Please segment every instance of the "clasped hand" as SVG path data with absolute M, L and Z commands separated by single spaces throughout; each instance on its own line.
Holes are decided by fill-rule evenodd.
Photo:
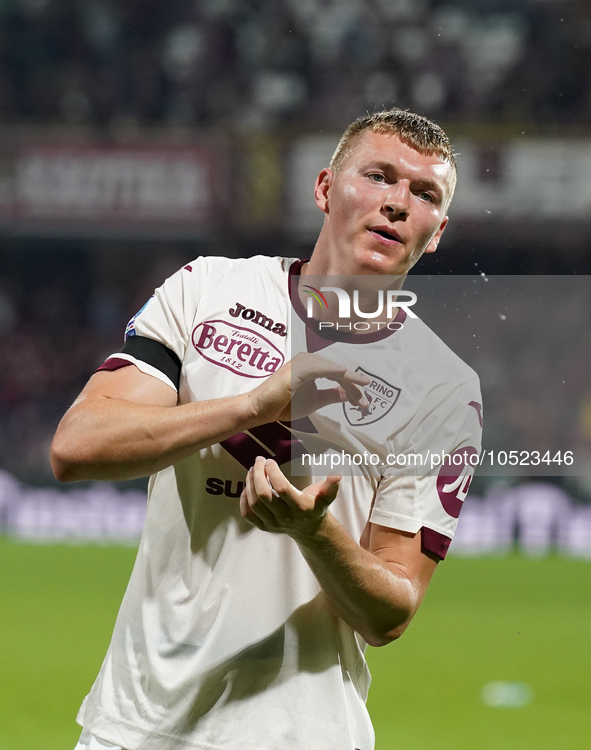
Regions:
M 246 484 L 240 498 L 240 508 L 242 516 L 254 526 L 264 531 L 287 534 L 297 541 L 302 541 L 314 536 L 320 527 L 331 504 L 337 495 L 340 477 L 333 475 L 310 485 L 303 490 L 299 490 L 289 482 L 274 460 L 258 457 L 247 475 Z
M 368 402 L 361 387 L 371 382 L 364 373 L 350 370 L 346 367 L 314 354 L 299 353 L 256 388 L 248 394 L 256 420 L 261 424 L 276 421 L 291 421 L 313 413 L 329 404 L 348 401 L 354 406 L 367 407 Z M 334 381 L 338 385 L 320 390 L 316 384 L 316 379 L 326 379 Z
M 370 381 L 367 376 L 314 354 L 300 353 L 249 394 L 257 423 L 266 423 L 277 420 L 293 420 L 308 415 L 329 404 L 349 401 L 353 406 L 368 406 L 362 387 Z M 258 457 L 247 475 L 245 488 L 240 498 L 241 515 L 254 526 L 264 531 L 287 534 L 297 541 L 309 539 L 316 534 L 325 518 L 329 505 L 336 497 L 340 477 L 334 475 L 300 490 L 290 483 L 275 461 Z M 336 381 L 336 386 L 323 389 L 317 387 L 316 382 L 318 378 Z

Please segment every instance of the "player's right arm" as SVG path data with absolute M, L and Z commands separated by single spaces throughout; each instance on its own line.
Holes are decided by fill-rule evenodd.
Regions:
M 50 455 L 53 471 L 58 479 L 66 482 L 87 479 L 122 480 L 149 475 L 187 456 L 203 447 L 222 440 L 251 425 L 252 413 L 247 397 L 239 396 L 177 406 L 177 393 L 163 382 L 132 365 L 112 372 L 96 372 L 60 422 L 52 443 Z
M 308 414 L 329 403 L 348 400 L 353 404 L 360 405 L 364 394 L 357 386 L 366 382 L 363 376 L 323 358 L 305 354 L 297 356 L 249 393 L 177 406 L 177 392 L 159 379 L 142 372 L 134 364 L 111 372 L 101 371 L 95 373 L 60 423 L 53 441 L 50 454 L 53 471 L 59 480 L 67 482 L 82 480 L 125 480 L 149 475 L 169 466 L 203 448 L 210 446 L 246 429 L 278 420 L 288 420 Z M 337 386 L 324 390 L 316 389 L 315 378 L 327 378 L 337 382 Z M 300 401 L 302 408 L 296 415 L 291 412 L 291 401 L 296 391 L 304 396 Z

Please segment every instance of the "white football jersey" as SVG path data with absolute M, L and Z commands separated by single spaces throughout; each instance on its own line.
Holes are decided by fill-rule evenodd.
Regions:
M 255 428 L 205 449 L 154 475 L 149 482 L 147 518 L 135 565 L 100 673 L 77 718 L 92 734 L 131 750 L 279 750 L 372 750 L 375 742 L 365 703 L 370 680 L 361 637 L 333 613 L 317 581 L 291 537 L 259 531 L 240 517 L 239 502 L 247 471 L 258 454 L 272 458 L 304 484 L 330 472 L 311 464 L 306 477 L 306 450 L 374 454 L 378 463 L 360 466 L 355 475 L 344 477 L 331 511 L 357 542 L 369 522 L 421 534 L 424 548 L 444 558 L 472 474 L 469 464 L 447 461 L 447 469 L 400 471 L 388 456 L 439 450 L 451 454 L 480 452 L 481 405 L 477 376 L 418 319 L 407 319 L 398 331 L 383 336 L 337 336 L 335 341 L 308 334 L 299 301 L 290 302 L 288 279 L 302 264 L 291 259 L 259 257 L 235 260 L 215 258 L 199 258 L 169 278 L 127 326 L 125 348 L 105 361 L 104 370 L 132 364 L 178 390 L 180 404 L 235 395 L 251 390 L 303 348 L 367 373 L 373 379 L 365 389 L 371 406 L 364 410 L 337 403 L 290 424 L 274 423 Z

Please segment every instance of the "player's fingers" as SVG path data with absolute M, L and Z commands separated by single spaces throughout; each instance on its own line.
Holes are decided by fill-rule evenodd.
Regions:
M 313 485 L 316 495 L 316 499 L 327 505 L 331 504 L 335 499 L 338 493 L 339 486 L 342 476 L 338 474 L 332 474 L 322 481 Z
M 362 407 L 360 408 L 365 408 L 370 405 L 364 393 L 363 389 L 347 378 L 338 379 L 338 381 L 346 394 L 346 398 L 352 405 Z
M 266 470 L 269 462 L 273 464 L 278 473 L 289 486 L 291 487 L 278 467 L 276 463 L 270 459 L 266 460 L 262 457 L 257 457 L 252 472 L 255 491 L 260 499 L 271 512 L 279 524 L 287 523 L 291 518 L 291 513 L 289 505 L 285 500 L 287 499 L 283 494 L 274 488 Z
M 265 530 L 264 522 L 255 514 L 249 504 L 246 489 L 244 489 L 240 497 L 240 512 L 244 519 L 254 526 L 261 530 Z
M 317 376 L 330 380 L 336 381 L 340 389 L 346 394 L 345 398 L 339 398 L 339 400 L 348 400 L 355 406 L 368 407 L 368 403 L 363 390 L 363 386 L 368 385 L 370 378 L 362 372 L 353 371 L 348 369 L 337 371 L 333 368 L 337 367 L 334 363 L 324 360 L 323 362 L 328 367 L 328 371 L 324 374 Z M 342 395 L 340 391 L 329 389 L 325 389 L 333 392 L 334 395 Z
M 302 503 L 303 493 L 292 484 L 287 479 L 275 461 L 271 459 L 267 459 L 265 466 L 266 472 L 273 488 L 287 507 L 293 510 L 308 510 L 306 503 Z
M 349 382 L 363 386 L 363 385 L 367 385 L 371 382 L 371 378 L 363 372 L 359 371 L 355 371 L 347 369 L 344 374 L 343 378 L 348 382 Z
M 261 456 L 256 457 L 254 465 L 250 470 L 252 484 L 254 491 L 260 500 L 267 503 L 271 501 L 273 495 L 271 485 L 270 485 L 265 472 L 265 459 Z
M 301 353 L 295 356 L 291 361 L 291 376 L 293 384 L 297 387 L 304 383 L 317 378 L 324 377 L 334 379 L 335 376 L 342 376 L 346 371 L 346 366 L 338 364 L 317 355 Z
M 314 411 L 315 411 L 333 403 L 340 403 L 349 400 L 346 391 L 340 386 L 332 388 L 318 390 L 314 395 L 315 406 Z
M 244 488 L 240 496 L 239 500 L 239 504 L 240 512 L 243 517 L 246 517 L 250 509 L 248 503 L 246 491 L 246 488 Z
M 296 497 L 299 492 L 289 481 L 279 467 L 276 461 L 272 459 L 267 459 L 263 465 L 269 485 L 279 496 L 284 497 L 288 499 Z
M 301 353 L 297 355 L 292 360 L 291 372 L 292 382 L 296 389 L 306 382 L 320 378 L 325 378 L 335 380 L 341 384 L 345 388 L 350 384 L 366 385 L 370 382 L 370 378 L 363 373 L 350 370 L 345 366 L 319 356 L 312 354 Z
M 248 504 L 252 512 L 263 522 L 266 529 L 271 530 L 275 529 L 277 525 L 276 517 L 258 495 L 254 482 L 254 473 L 252 467 L 247 474 L 245 492 L 246 490 Z

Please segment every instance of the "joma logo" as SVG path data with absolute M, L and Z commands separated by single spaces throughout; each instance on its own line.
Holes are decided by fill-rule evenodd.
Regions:
M 244 319 L 252 322 L 265 328 L 269 331 L 277 334 L 283 337 L 287 336 L 287 329 L 284 324 L 276 323 L 270 318 L 259 311 L 249 308 L 237 302 L 234 309 L 230 308 L 229 313 L 232 317 L 236 317 L 240 316 Z

